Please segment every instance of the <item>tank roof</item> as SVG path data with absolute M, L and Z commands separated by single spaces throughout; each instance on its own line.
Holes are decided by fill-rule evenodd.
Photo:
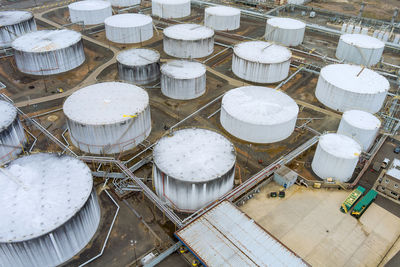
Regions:
M 58 156 L 57 154 L 39 153 L 19 158 L 10 163 L 8 167 L 0 169 L 0 200 L 2 204 L 0 208 L 0 242 L 17 242 L 32 239 L 41 236 L 50 232 L 57 228 L 66 222 L 80 210 L 86 202 L 91 192 L 93 185 L 92 177 L 90 169 L 82 162 L 70 156 Z
M 178 24 L 176 25 L 170 26 L 164 29 L 163 33 L 166 36 L 173 39 L 184 40 L 199 40 L 212 37 L 214 34 L 214 30 L 210 28 L 197 24 Z
M 173 5 L 177 4 L 181 4 L 190 3 L 190 0 L 152 0 L 152 2 L 163 4 Z
M 6 26 L 13 25 L 30 19 L 34 16 L 33 15 L 31 12 L 25 11 L 0 11 L 0 25 L 2 26 Z
M 158 51 L 152 49 L 142 48 L 134 48 L 132 49 L 124 50 L 117 55 L 117 61 L 121 63 L 122 64 L 129 66 L 138 66 L 150 64 L 154 63 L 159 61 L 160 57 L 160 55 Z
M 107 25 L 114 27 L 127 28 L 136 27 L 146 25 L 150 23 L 152 23 L 152 19 L 150 16 L 141 14 L 118 14 L 120 15 L 116 15 L 106 18 L 104 23 Z
M 322 149 L 332 155 L 339 158 L 348 158 L 346 159 L 358 158 L 361 153 L 361 145 L 353 139 L 345 135 L 334 133 L 327 133 L 329 134 L 322 135 L 319 140 L 319 144 Z
M 231 16 L 238 15 L 241 13 L 240 9 L 226 6 L 215 6 L 211 7 L 207 7 L 204 11 L 208 14 L 220 16 Z
M 272 43 L 261 41 L 249 41 L 247 42 L 243 42 L 235 45 L 234 50 L 235 55 L 243 59 L 248 60 L 253 62 L 257 62 L 267 64 L 279 63 L 284 62 L 290 59 L 292 54 L 290 50 L 283 46 L 277 45 Z
M 267 20 L 267 23 L 272 26 L 284 29 L 301 29 L 306 27 L 306 24 L 303 22 L 302 21 L 290 18 L 279 17 L 275 17 Z
M 111 3 L 106 1 L 100 1 L 102 0 L 96 1 L 98 0 L 87 0 L 85 1 L 80 1 L 69 4 L 68 7 L 75 10 L 85 10 L 89 11 L 96 10 L 105 9 L 103 8 L 111 7 Z
M 363 48 L 367 48 L 374 49 L 383 48 L 385 45 L 385 43 L 378 39 L 364 34 L 344 34 L 340 36 L 341 40 L 349 44 L 357 46 Z
M 205 74 L 206 72 L 206 67 L 202 64 L 198 62 L 189 61 L 181 60 L 172 60 L 162 65 L 161 70 L 162 74 L 178 79 L 190 79 L 197 78 Z
M 381 122 L 377 117 L 372 114 L 371 113 L 359 110 L 350 110 L 344 112 L 342 118 L 343 119 L 348 123 L 355 127 L 362 129 L 369 130 L 373 130 L 377 129 L 381 126 Z
M 0 101 L 0 130 L 2 130 L 8 127 L 15 119 L 17 115 L 17 111 L 15 107 L 11 104 L 5 101 L 1 100 Z

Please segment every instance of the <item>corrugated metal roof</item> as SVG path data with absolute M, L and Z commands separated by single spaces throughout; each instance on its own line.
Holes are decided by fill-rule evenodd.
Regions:
M 188 225 L 176 232 L 176 236 L 207 266 L 288 266 L 306 266 L 309 265 L 305 262 L 293 252 L 287 248 L 245 214 L 228 201 L 224 201 Z

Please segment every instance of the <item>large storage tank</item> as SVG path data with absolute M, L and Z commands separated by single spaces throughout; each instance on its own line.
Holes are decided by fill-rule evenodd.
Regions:
M 215 30 L 221 30 L 226 31 L 238 29 L 240 26 L 240 9 L 224 6 L 216 6 L 212 7 L 209 7 L 205 9 L 204 25 L 211 28 Z
M 357 164 L 361 153 L 361 145 L 350 137 L 341 134 L 329 133 L 320 137 L 311 166 L 314 173 L 322 179 L 330 178 L 342 182 L 346 182 L 350 180 Z
M 183 212 L 193 212 L 222 196 L 233 188 L 235 169 L 235 162 L 236 156 L 234 147 L 230 141 L 220 134 L 209 130 L 197 128 L 188 128 L 173 132 L 172 135 L 167 135 L 160 139 L 154 148 L 153 153 L 153 176 L 155 189 L 158 196 L 172 207 Z
M 336 50 L 336 57 L 347 62 L 352 63 L 359 64 L 367 66 L 371 66 L 377 64 L 381 59 L 385 44 L 378 39 L 367 35 L 361 34 L 345 34 L 340 37 L 337 49 Z
M 251 41 L 247 42 L 243 42 L 234 46 L 234 53 L 232 61 L 232 70 L 235 75 L 245 80 L 260 83 L 273 83 L 281 81 L 287 77 L 289 73 L 291 54 L 290 50 L 285 47 L 271 43 L 262 41 Z
M 48 75 L 62 73 L 73 69 L 81 65 L 85 60 L 85 56 L 83 48 L 83 44 L 80 33 L 71 30 L 63 29 L 61 30 L 44 30 L 28 33 L 16 39 L 12 44 L 15 60 L 17 67 L 21 72 L 34 75 Z
M 275 17 L 276 18 L 271 18 L 267 20 L 266 26 L 265 39 L 269 41 L 277 42 L 286 46 L 295 46 L 299 45 L 303 42 L 306 24 L 301 21 L 289 18 Z
M 81 150 L 89 153 L 98 154 L 110 154 L 119 153 L 133 148 L 143 141 L 151 133 L 151 122 L 149 101 L 149 97 L 146 91 L 141 88 L 131 84 L 115 82 L 106 82 L 85 87 L 73 93 L 65 102 L 63 108 L 67 119 L 67 123 L 72 143 Z
M 0 47 L 7 47 L 11 46 L 12 41 L 18 37 L 27 33 L 37 30 L 36 23 L 33 15 L 31 12 L 23 11 L 0 11 Z
M 197 98 L 206 92 L 206 68 L 203 64 L 196 62 L 178 60 L 174 60 L 164 64 L 161 68 L 161 90 L 164 95 L 171 98 L 176 99 L 184 100 Z
M 26 138 L 23 127 L 18 117 L 17 111 L 15 107 L 11 104 L 5 101 L 0 100 L 0 165 L 1 165 L 13 159 L 22 152 L 22 149 L 26 142 Z
M 358 110 L 350 110 L 345 112 L 344 112 L 338 128 L 337 133 L 346 135 L 351 137 L 355 140 L 361 144 L 363 151 L 368 151 L 375 139 L 378 133 L 381 123 L 377 117 L 370 113 L 364 111 Z
M 86 25 L 92 25 L 104 23 L 105 19 L 112 16 L 112 10 L 111 5 L 108 1 L 87 0 L 85 1 L 80 1 L 72 3 L 68 5 L 70 15 L 70 19 L 72 23 L 82 22 Z
M 120 52 L 117 56 L 117 62 L 119 78 L 121 80 L 130 82 L 136 84 L 147 84 L 157 80 L 160 76 L 160 54 L 156 50 L 145 48 L 135 48 L 127 50 Z
M 320 74 L 317 85 L 315 94 L 317 99 L 329 108 L 342 112 L 347 110 L 358 109 L 374 113 L 378 112 L 381 108 L 383 104 L 390 86 L 389 82 L 386 78 L 374 71 L 357 65 L 341 64 L 333 64 L 322 68 Z
M 166 54 L 176 57 L 181 58 L 199 58 L 204 57 L 209 55 L 213 52 L 214 48 L 214 31 L 210 28 L 201 25 L 195 24 L 178 24 L 166 28 L 163 32 L 164 36 L 163 43 L 164 50 Z
M 59 156 L 55 154 L 39 153 L 17 159 L 0 172 L 0 200 L 2 204 L 0 208 L 0 265 L 17 267 L 34 266 L 57 266 L 68 260 L 81 251 L 89 242 L 97 230 L 100 221 L 101 213 L 93 183 L 90 169 L 82 162 L 69 156 Z
M 296 103 L 291 97 L 280 91 L 271 88 L 258 86 L 246 86 L 230 90 L 224 95 L 221 106 L 220 119 L 221 125 L 232 135 L 243 140 L 256 143 L 271 143 L 283 140 L 290 136 L 294 130 L 299 109 Z
M 142 0 L 108 0 L 111 4 L 112 6 L 121 7 L 126 7 L 136 5 L 140 5 L 141 1 Z
M 172 18 L 180 18 L 185 17 L 190 15 L 191 11 L 191 1 L 189 0 L 152 0 L 152 15 L 167 19 Z
M 139 43 L 151 39 L 153 36 L 153 29 L 152 18 L 149 16 L 141 14 L 120 14 L 109 17 L 105 20 L 105 27 L 106 35 L 107 39 L 113 42 L 126 44 L 133 43 Z

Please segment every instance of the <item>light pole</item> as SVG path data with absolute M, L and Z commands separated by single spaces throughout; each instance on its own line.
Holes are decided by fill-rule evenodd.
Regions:
M 137 266 L 137 262 L 136 247 L 137 241 L 135 240 L 130 240 L 130 245 L 133 246 L 134 250 L 135 258 L 135 266 Z

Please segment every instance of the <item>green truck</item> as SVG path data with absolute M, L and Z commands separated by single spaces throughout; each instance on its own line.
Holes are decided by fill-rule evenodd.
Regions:
M 365 188 L 359 186 L 354 190 L 353 190 L 342 204 L 340 208 L 341 212 L 346 213 L 351 209 L 351 208 L 363 194 L 365 192 Z
M 357 204 L 354 208 L 351 213 L 351 215 L 358 219 L 359 218 L 360 218 L 365 211 L 371 204 L 375 199 L 378 193 L 375 190 L 371 189 Z

